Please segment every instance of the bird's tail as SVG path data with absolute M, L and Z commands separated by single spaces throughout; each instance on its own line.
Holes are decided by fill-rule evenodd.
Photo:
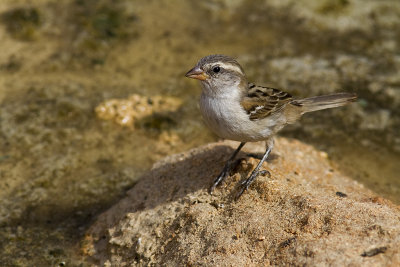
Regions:
M 355 93 L 349 93 L 343 92 L 345 93 L 337 93 L 328 95 L 318 96 L 297 100 L 294 100 L 290 103 L 296 106 L 301 107 L 302 114 L 309 112 L 326 109 L 338 107 L 343 106 L 352 102 L 356 101 L 357 97 Z

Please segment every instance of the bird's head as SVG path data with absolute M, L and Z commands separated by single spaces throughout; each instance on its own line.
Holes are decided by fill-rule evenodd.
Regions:
M 186 77 L 195 79 L 200 80 L 203 88 L 206 92 L 205 93 L 214 94 L 229 93 L 225 90 L 230 90 L 234 87 L 237 87 L 242 84 L 247 84 L 247 80 L 244 72 L 242 68 L 236 60 L 228 56 L 222 55 L 209 55 L 199 60 L 195 67 L 186 73 Z

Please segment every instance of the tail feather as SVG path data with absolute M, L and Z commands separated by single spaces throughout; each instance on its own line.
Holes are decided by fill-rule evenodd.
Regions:
M 313 97 L 297 100 L 292 100 L 291 104 L 301 107 L 303 113 L 332 108 L 343 106 L 352 102 L 356 101 L 357 97 L 356 94 L 350 93 L 337 93 L 333 94 Z

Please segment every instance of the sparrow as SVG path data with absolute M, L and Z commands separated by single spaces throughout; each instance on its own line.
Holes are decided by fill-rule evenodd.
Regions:
M 225 180 L 233 167 L 235 158 L 246 142 L 266 141 L 266 150 L 256 167 L 248 178 L 244 180 L 236 198 L 239 198 L 255 179 L 262 173 L 270 172 L 260 170 L 263 163 L 268 157 L 274 145 L 273 136 L 287 124 L 291 124 L 298 120 L 304 113 L 343 106 L 355 101 L 357 97 L 354 93 L 345 92 L 299 99 L 295 99 L 288 93 L 278 89 L 253 84 L 248 82 L 244 70 L 234 58 L 224 55 L 217 54 L 201 58 L 193 68 L 187 72 L 185 76 L 200 81 L 202 89 L 200 100 L 200 109 L 206 125 L 221 138 L 233 140 L 241 142 L 238 147 L 227 161 L 222 171 L 215 180 L 210 189 L 210 194 L 223 181 Z

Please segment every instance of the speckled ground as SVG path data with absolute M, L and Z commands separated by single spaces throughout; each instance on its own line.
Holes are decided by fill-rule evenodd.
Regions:
M 120 202 L 99 216 L 86 235 L 83 251 L 94 264 L 102 266 L 140 266 L 157 265 L 180 266 L 332 266 L 396 266 L 400 264 L 400 207 L 375 195 L 355 181 L 343 175 L 330 164 L 326 154 L 298 141 L 278 138 L 271 159 L 261 167 L 271 172 L 271 176 L 260 176 L 240 198 L 235 202 L 239 182 L 244 180 L 257 163 L 254 159 L 245 157 L 243 152 L 239 157 L 244 157 L 237 168 L 221 187 L 217 188 L 212 196 L 207 190 L 223 166 L 222 159 L 227 159 L 238 144 L 233 142 L 223 142 L 211 144 L 169 157 L 156 164 Z M 244 152 L 263 152 L 263 144 L 245 145 Z

